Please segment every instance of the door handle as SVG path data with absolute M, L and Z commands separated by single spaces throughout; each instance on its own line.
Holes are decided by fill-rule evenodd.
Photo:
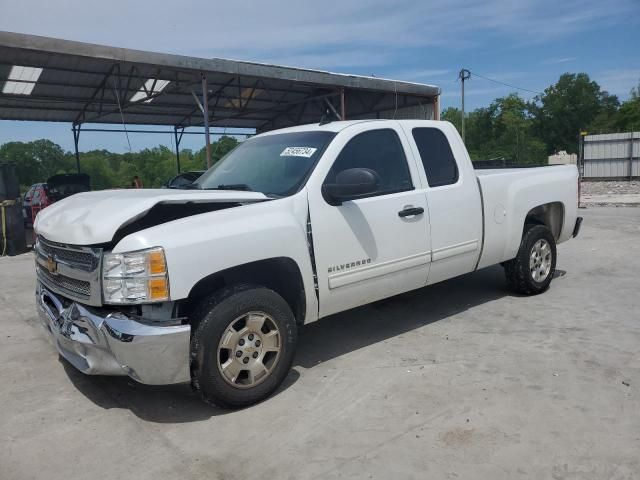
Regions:
M 398 212 L 398 216 L 402 218 L 404 217 L 420 215 L 424 213 L 424 208 L 420 207 L 408 207 Z

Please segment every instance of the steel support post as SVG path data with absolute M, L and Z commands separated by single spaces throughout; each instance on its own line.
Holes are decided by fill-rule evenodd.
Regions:
M 202 91 L 203 101 L 202 99 L 203 109 L 204 123 L 206 144 L 206 148 L 207 170 L 212 166 L 211 151 L 209 124 L 208 95 L 208 89 L 206 75 L 202 74 Z
M 182 128 L 180 134 L 178 134 L 178 127 L 174 125 L 174 135 L 176 151 L 176 157 L 177 173 L 179 174 L 181 173 L 180 156 L 180 144 L 182 136 L 184 132 L 184 128 Z
M 79 139 L 81 127 L 81 124 L 76 125 L 74 124 L 73 123 L 72 128 L 74 139 L 74 146 L 76 161 L 76 168 L 78 173 L 81 173 L 80 166 L 79 143 Z
M 628 180 L 631 181 L 633 178 L 633 156 L 634 138 L 634 134 L 633 130 L 630 134 L 629 155 L 629 176 Z
M 584 148 L 586 132 L 580 131 L 578 137 L 578 152 L 577 157 L 578 179 L 578 208 L 582 208 L 581 201 L 581 197 L 582 181 L 584 174 Z

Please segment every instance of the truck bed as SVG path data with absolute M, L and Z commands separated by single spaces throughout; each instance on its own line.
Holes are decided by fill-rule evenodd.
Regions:
M 572 234 L 577 214 L 577 183 L 578 173 L 575 165 L 556 165 L 542 167 L 520 168 L 479 169 L 475 171 L 481 191 L 483 215 L 483 250 L 477 267 L 480 268 L 515 258 L 519 246 L 525 219 L 530 210 L 530 205 L 555 205 L 562 213 L 561 223 L 555 236 L 558 243 L 568 240 Z

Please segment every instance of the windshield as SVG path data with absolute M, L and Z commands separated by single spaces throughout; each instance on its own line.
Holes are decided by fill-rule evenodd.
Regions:
M 273 196 L 287 196 L 297 192 L 308 177 L 312 169 L 328 144 L 335 137 L 335 132 L 321 131 L 276 134 L 248 139 L 221 159 L 193 184 L 194 188 L 256 191 Z

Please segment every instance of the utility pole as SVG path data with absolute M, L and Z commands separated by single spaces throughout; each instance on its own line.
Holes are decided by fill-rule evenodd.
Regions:
M 461 133 L 463 143 L 465 143 L 465 80 L 470 79 L 471 73 L 468 69 L 461 69 L 459 73 L 459 77 L 461 80 L 461 84 L 462 92 L 461 90 L 462 104 L 462 112 Z

